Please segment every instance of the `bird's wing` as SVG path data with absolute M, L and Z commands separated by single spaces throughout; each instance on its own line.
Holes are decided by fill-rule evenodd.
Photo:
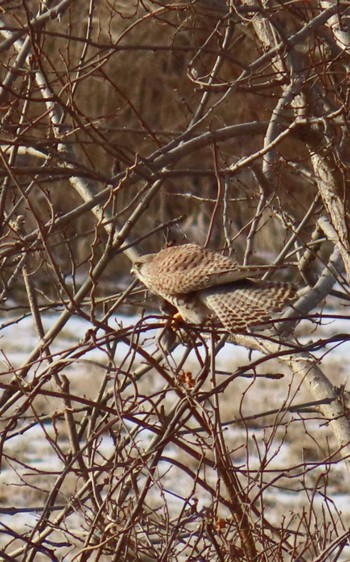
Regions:
M 240 283 L 229 284 L 219 287 L 208 289 L 200 292 L 202 302 L 213 312 L 220 322 L 229 332 L 233 333 L 246 332 L 249 327 L 260 325 L 270 321 L 272 314 L 279 311 L 285 306 L 290 303 L 295 299 L 297 288 L 293 285 L 289 283 L 272 283 L 264 282 L 245 281 Z
M 152 258 L 152 266 L 157 272 L 152 281 L 157 290 L 161 285 L 164 291 L 171 295 L 185 294 L 212 287 L 244 279 L 251 277 L 262 276 L 266 271 L 277 267 L 260 265 L 242 266 L 234 262 L 229 258 L 219 253 L 198 246 L 194 244 L 188 244 L 186 245 L 166 248 Z
M 215 271 L 207 273 L 205 283 L 206 288 L 212 287 L 237 281 L 240 281 L 249 278 L 259 277 L 272 269 L 277 269 L 276 267 L 267 265 L 258 265 L 244 266 L 236 264 L 232 262 L 230 268 L 219 268 Z
M 202 267 L 195 267 L 184 269 L 177 273 L 162 271 L 159 272 L 159 276 L 152 279 L 153 289 L 164 297 L 164 293 L 173 296 L 185 295 L 213 287 L 220 287 L 221 285 L 246 279 L 249 277 L 262 276 L 266 269 L 248 267 L 241 269 L 238 265 L 236 269 L 231 269 L 211 271 L 204 271 Z

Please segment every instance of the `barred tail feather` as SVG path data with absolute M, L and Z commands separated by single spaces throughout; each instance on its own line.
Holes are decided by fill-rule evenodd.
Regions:
M 232 333 L 242 332 L 246 332 L 248 328 L 266 323 L 272 320 L 274 313 L 280 312 L 283 308 L 295 300 L 297 292 L 297 287 L 291 283 L 281 282 L 266 282 L 260 281 L 246 280 L 242 282 L 230 283 L 217 288 L 203 291 L 202 296 L 203 301 L 206 305 L 215 315 L 226 329 Z

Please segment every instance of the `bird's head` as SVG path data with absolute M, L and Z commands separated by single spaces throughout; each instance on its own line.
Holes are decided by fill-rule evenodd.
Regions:
M 131 271 L 132 274 L 136 275 L 137 278 L 143 282 L 144 282 L 147 277 L 149 273 L 150 265 L 155 255 L 156 254 L 150 254 L 142 256 L 139 257 L 134 261 L 130 271 Z

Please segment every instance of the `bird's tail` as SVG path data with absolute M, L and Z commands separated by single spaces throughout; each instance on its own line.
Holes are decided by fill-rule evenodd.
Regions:
M 298 287 L 290 283 L 282 282 L 268 282 L 260 281 L 246 280 L 244 281 L 231 283 L 203 291 L 202 298 L 206 305 L 214 314 L 228 331 L 232 333 L 246 332 L 248 328 L 271 322 L 274 314 L 281 311 L 285 306 L 292 303 L 296 298 Z

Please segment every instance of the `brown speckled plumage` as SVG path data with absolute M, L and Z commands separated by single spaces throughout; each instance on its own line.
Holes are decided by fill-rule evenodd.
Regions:
M 273 314 L 294 300 L 296 295 L 296 287 L 290 283 L 254 281 L 251 277 L 262 275 L 266 270 L 266 266 L 241 266 L 219 253 L 204 249 L 194 244 L 166 248 L 157 253 L 140 257 L 134 264 L 132 270 L 150 291 L 160 296 L 175 306 L 185 321 L 199 325 L 210 320 L 223 325 L 230 333 L 245 332 L 249 327 L 269 322 Z

